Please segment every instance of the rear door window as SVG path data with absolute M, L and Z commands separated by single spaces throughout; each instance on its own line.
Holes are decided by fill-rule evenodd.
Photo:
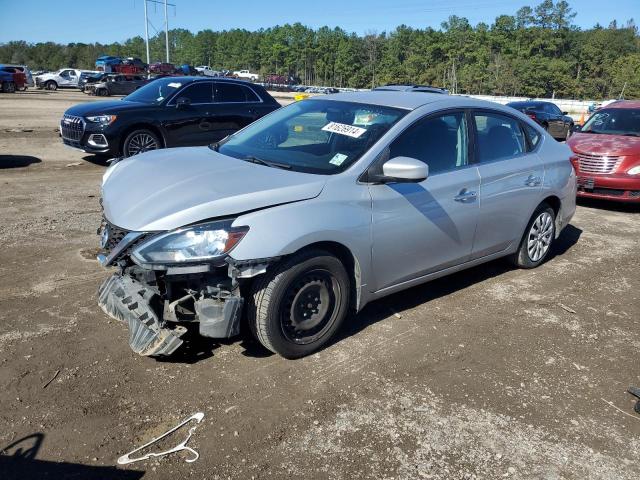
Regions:
M 186 89 L 178 95 L 178 98 L 188 98 L 191 104 L 205 104 L 212 103 L 213 99 L 213 92 L 212 83 L 208 82 L 196 82 L 184 88 Z
M 240 85 L 229 83 L 218 83 L 216 87 L 216 101 L 222 103 L 242 103 L 247 102 L 246 88 Z
M 478 159 L 480 163 L 499 160 L 517 156 L 526 153 L 527 147 L 525 136 L 519 121 L 511 117 L 497 113 L 489 113 L 483 112 L 474 114 L 474 121 L 477 134 L 477 139 Z

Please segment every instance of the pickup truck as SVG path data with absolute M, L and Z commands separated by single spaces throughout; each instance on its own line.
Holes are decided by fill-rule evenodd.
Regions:
M 61 69 L 56 72 L 39 75 L 35 78 L 36 87 L 40 89 L 54 90 L 65 87 L 77 88 L 82 74 L 83 73 L 95 74 L 100 72 L 95 71 L 66 68 L 65 69 Z
M 233 74 L 236 77 L 242 79 L 246 79 L 254 82 L 258 80 L 259 79 L 259 75 L 254 73 L 252 73 L 248 70 L 240 70 L 238 71 L 234 71 Z
M 194 68 L 203 75 L 206 76 L 220 76 L 218 71 L 213 70 L 210 66 L 206 66 L 202 65 L 204 66 L 198 66 Z

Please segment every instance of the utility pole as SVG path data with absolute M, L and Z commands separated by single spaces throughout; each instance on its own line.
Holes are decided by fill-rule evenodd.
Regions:
M 169 55 L 169 44 L 168 29 L 168 25 L 167 4 L 167 0 L 164 0 L 164 4 L 165 26 L 165 33 L 166 55 L 166 62 L 170 64 Z
M 146 52 L 146 56 L 147 64 L 151 63 L 150 62 L 149 38 L 148 35 L 148 25 L 147 4 L 147 0 L 143 0 L 144 5 L 145 25 L 145 36 Z
M 168 24 L 168 6 L 172 6 L 175 10 L 176 5 L 172 3 L 168 3 L 167 0 L 143 0 L 144 7 L 145 21 L 145 39 L 146 47 L 147 63 L 150 64 L 150 52 L 149 48 L 148 25 L 149 24 L 148 17 L 148 10 L 147 3 L 150 2 L 156 4 L 164 4 L 165 30 L 166 60 L 167 63 L 169 63 L 169 47 Z

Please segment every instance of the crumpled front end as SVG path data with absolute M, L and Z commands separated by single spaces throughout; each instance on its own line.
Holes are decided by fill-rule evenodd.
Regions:
M 241 296 L 236 267 L 228 257 L 215 262 L 177 266 L 139 266 L 132 260 L 131 253 L 141 243 L 164 232 L 128 232 L 103 220 L 99 233 L 104 251 L 97 258 L 104 267 L 116 267 L 117 271 L 103 282 L 98 291 L 98 302 L 103 311 L 113 318 L 127 324 L 129 331 L 129 344 L 133 351 L 144 356 L 161 356 L 173 354 L 183 343 L 183 336 L 189 328 L 198 329 L 199 334 L 211 338 L 228 338 L 239 334 L 243 300 Z

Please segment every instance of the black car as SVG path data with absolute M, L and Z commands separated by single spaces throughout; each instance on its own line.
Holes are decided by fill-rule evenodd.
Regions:
M 129 156 L 149 150 L 169 147 L 206 145 L 221 139 L 280 107 L 276 100 L 261 86 L 240 80 L 218 78 L 214 79 L 198 77 L 167 77 L 154 80 L 121 100 L 84 103 L 72 107 L 65 112 L 60 124 L 60 133 L 64 144 L 90 153 L 114 156 Z
M 542 101 L 521 101 L 508 103 L 507 105 L 525 114 L 542 126 L 551 135 L 558 140 L 566 140 L 569 136 L 574 123 L 573 119 L 567 115 L 567 113 L 560 110 L 554 103 Z
M 88 72 L 82 72 L 78 81 L 78 88 L 84 92 L 86 86 L 96 83 L 104 79 L 109 73 L 102 73 L 92 74 Z
M 93 85 L 93 94 L 100 96 L 123 95 L 127 95 L 132 93 L 148 83 L 148 80 L 141 75 L 109 74 L 104 78 Z

